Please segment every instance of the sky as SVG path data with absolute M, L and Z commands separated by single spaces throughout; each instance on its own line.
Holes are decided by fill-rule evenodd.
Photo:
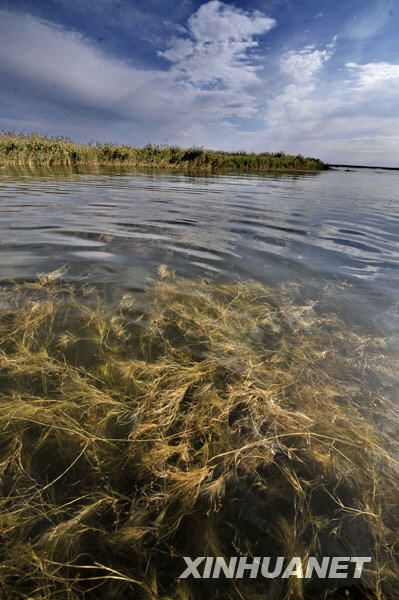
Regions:
M 107 141 L 140 145 L 148 143 L 204 146 L 217 149 L 257 151 L 281 151 L 321 157 L 325 162 L 399 167 L 399 0 L 241 0 L 234 2 L 185 0 L 0 0 L 0 130 L 33 132 L 67 136 L 80 141 Z

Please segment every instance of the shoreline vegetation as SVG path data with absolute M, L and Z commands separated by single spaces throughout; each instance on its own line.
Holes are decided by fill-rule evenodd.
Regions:
M 148 308 L 138 310 L 133 296 L 124 296 L 117 307 L 107 306 L 95 288 L 78 288 L 62 280 L 65 270 L 39 276 L 40 280 L 3 287 L 0 306 L 0 456 L 1 478 L 0 593 L 2 600 L 68 600 L 118 598 L 196 600 L 207 598 L 230 600 L 337 599 L 392 600 L 399 597 L 398 562 L 398 407 L 388 398 L 397 385 L 397 367 L 382 340 L 366 337 L 314 303 L 302 302 L 297 286 L 274 289 L 251 282 L 226 284 L 177 279 L 162 264 L 148 292 Z M 286 557 L 361 556 L 373 557 L 360 580 L 255 579 L 177 580 L 184 567 L 181 556 L 240 556 Z
M 329 168 L 320 159 L 299 155 L 292 155 L 279 152 L 248 153 L 243 151 L 231 152 L 205 149 L 201 147 L 182 148 L 175 146 L 164 146 L 149 144 L 143 147 L 136 147 L 106 143 L 78 143 L 66 137 L 52 137 L 35 134 L 18 134 L 12 133 L 0 133 L 0 165 L 15 165 L 24 166 L 34 165 L 57 166 L 106 166 L 111 165 L 120 166 L 160 168 L 205 171 L 230 170 L 259 172 L 284 170 L 293 171 L 319 171 Z

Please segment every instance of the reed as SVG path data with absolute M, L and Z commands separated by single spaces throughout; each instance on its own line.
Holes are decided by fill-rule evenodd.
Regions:
M 162 146 L 149 144 L 141 148 L 112 144 L 87 144 L 77 143 L 65 137 L 52 137 L 29 134 L 1 133 L 0 138 L 0 164 L 27 165 L 35 164 L 60 166 L 87 165 L 108 165 L 179 169 L 189 169 L 203 171 L 226 170 L 233 171 L 237 170 L 244 171 L 288 170 L 297 171 L 321 170 L 327 167 L 318 159 L 282 153 L 270 153 L 224 152 L 194 147 L 190 148 L 182 148 L 175 146 Z
M 38 282 L 3 287 L 0 308 L 0 472 L 1 476 L 0 595 L 3 600 L 188 599 L 215 598 L 257 600 L 333 598 L 398 599 L 398 408 L 389 400 L 389 389 L 397 385 L 397 367 L 388 356 L 384 341 L 367 338 L 313 304 L 302 305 L 294 288 L 273 289 L 253 283 L 222 284 L 176 279 L 163 266 L 148 293 L 151 299 L 145 311 L 135 308 L 134 298 L 124 296 L 117 307 L 108 307 L 95 289 L 78 289 L 59 280 L 61 272 L 41 276 Z M 345 596 L 336 595 L 342 581 L 298 580 L 176 580 L 183 567 L 180 556 L 361 556 L 371 554 L 373 562 Z

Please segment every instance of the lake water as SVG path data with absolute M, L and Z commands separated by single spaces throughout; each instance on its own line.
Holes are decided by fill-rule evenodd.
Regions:
M 312 174 L 204 175 L 109 169 L 79 172 L 65 170 L 39 171 L 4 168 L 0 172 L 0 271 L 1 345 L 2 450 L 11 446 L 11 469 L 3 468 L 11 514 L 9 530 L 30 549 L 16 552 L 28 556 L 36 535 L 44 561 L 55 559 L 57 585 L 63 585 L 58 566 L 67 562 L 72 570 L 64 583 L 68 591 L 74 580 L 79 594 L 91 583 L 79 580 L 81 560 L 111 567 L 136 576 L 137 565 L 144 564 L 143 579 L 155 573 L 173 598 L 179 572 L 173 557 L 210 548 L 215 530 L 233 552 L 247 553 L 242 533 L 261 556 L 303 547 L 311 539 L 325 556 L 374 556 L 383 563 L 389 555 L 386 600 L 398 599 L 396 542 L 399 523 L 397 508 L 398 439 L 396 370 L 388 355 L 399 349 L 399 172 L 375 170 L 334 170 Z M 91 312 L 78 303 L 62 304 L 63 295 L 89 281 L 112 306 L 126 293 L 133 294 L 141 310 L 160 264 L 187 282 L 175 287 L 166 278 L 158 309 L 148 313 L 122 308 L 109 321 L 101 303 Z M 7 302 L 14 299 L 13 281 L 28 282 L 64 266 L 72 286 L 20 286 L 36 300 L 23 306 L 19 313 L 7 312 Z M 259 292 L 260 286 L 198 286 L 200 278 L 217 282 L 253 281 L 294 292 L 293 296 Z M 328 596 L 329 580 L 312 583 L 305 598 L 367 598 L 342 588 L 338 595 Z M 98 598 L 132 598 L 130 580 L 117 596 L 107 570 Z M 218 595 L 215 581 L 198 588 L 195 598 L 242 598 L 246 595 Z M 274 597 L 286 599 L 286 580 L 279 580 Z M 310 317 L 306 309 L 316 307 L 329 318 Z M 373 337 L 382 335 L 391 343 L 373 345 Z M 15 565 L 25 574 L 26 567 L 18 555 Z M 51 299 L 39 312 L 37 299 Z M 217 290 L 209 309 L 209 288 Z M 85 546 L 86 513 L 90 544 Z M 190 544 L 198 538 L 204 543 L 199 549 Z M 33 594 L 45 585 L 39 578 Z M 368 333 L 367 339 L 347 332 Z M 243 294 L 244 303 L 232 308 Z M 53 303 L 60 288 L 60 304 Z M 35 554 L 34 573 L 39 571 Z
M 125 291 L 142 291 L 160 264 L 165 264 L 182 277 L 203 277 L 227 280 L 255 280 L 273 285 L 287 281 L 300 283 L 313 299 L 323 298 L 350 323 L 376 327 L 388 336 L 398 330 L 397 306 L 399 279 L 399 173 L 379 170 L 333 170 L 314 174 L 226 175 L 195 176 L 173 173 L 151 172 L 126 172 L 107 169 L 91 172 L 13 170 L 2 168 L 0 183 L 0 281 L 35 279 L 37 273 L 51 271 L 67 264 L 71 280 L 90 280 L 107 289 L 110 296 L 117 298 Z

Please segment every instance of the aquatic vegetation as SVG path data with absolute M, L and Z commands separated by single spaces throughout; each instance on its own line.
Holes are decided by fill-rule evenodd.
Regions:
M 52 137 L 29 134 L 1 133 L 0 138 L 0 164 L 28 165 L 37 163 L 45 165 L 121 165 L 143 167 L 204 170 L 209 171 L 225 169 L 230 170 L 255 171 L 270 170 L 321 170 L 327 167 L 318 159 L 282 153 L 249 153 L 242 151 L 232 152 L 209 150 L 201 148 L 182 148 L 175 146 L 162 146 L 149 144 L 141 148 L 106 143 L 88 144 L 77 143 L 65 137 Z
M 191 599 L 377 598 L 399 598 L 398 557 L 398 410 L 388 397 L 397 384 L 396 367 L 381 340 L 366 338 L 312 303 L 303 305 L 295 288 L 270 289 L 255 283 L 217 284 L 205 281 L 177 280 L 163 267 L 148 293 L 150 298 L 146 311 L 135 308 L 134 298 L 123 297 L 117 307 L 107 306 L 93 288 L 78 289 L 58 279 L 64 271 L 40 277 L 39 281 L 2 288 L 0 307 L 0 452 L 1 478 L 0 587 L 2 599 Z M 372 556 L 372 562 L 347 596 L 332 595 L 347 582 L 297 579 L 176 580 L 182 569 L 181 556 L 216 556 Z

